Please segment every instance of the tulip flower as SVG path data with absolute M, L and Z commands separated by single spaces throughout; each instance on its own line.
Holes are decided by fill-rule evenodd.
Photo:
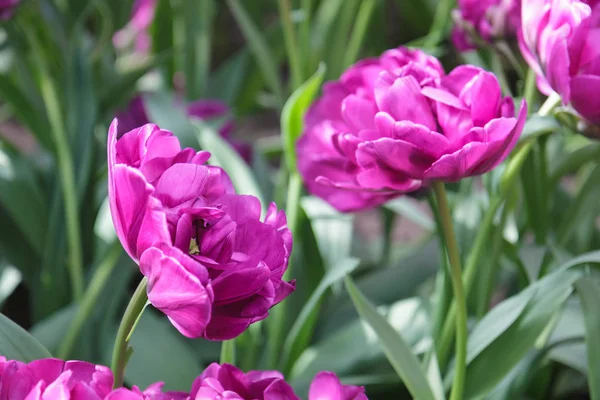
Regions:
M 116 119 L 110 126 L 108 142 L 109 194 L 110 209 L 117 234 L 126 251 L 139 264 L 141 272 L 148 278 L 148 296 L 150 303 L 166 314 L 175 327 L 185 336 L 221 340 L 230 339 L 239 335 L 252 323 L 266 318 L 270 308 L 281 301 L 294 290 L 294 283 L 282 281 L 292 249 L 292 236 L 287 226 L 285 214 L 272 203 L 268 208 L 265 218 L 261 221 L 261 204 L 255 197 L 235 194 L 231 181 L 221 168 L 204 165 L 210 156 L 208 152 L 196 152 L 189 148 L 181 150 L 177 137 L 151 123 L 118 136 L 118 123 Z
M 457 49 L 463 51 L 474 49 L 476 47 L 473 39 L 473 35 L 477 35 L 479 39 L 489 43 L 497 39 L 508 38 L 514 38 L 520 26 L 521 0 L 458 0 L 457 7 L 453 13 L 453 17 L 455 24 L 451 37 L 454 44 Z
M 379 205 L 392 198 L 418 189 L 435 180 L 453 181 L 487 172 L 499 164 L 515 146 L 525 122 L 527 106 L 523 103 L 516 118 L 512 98 L 502 96 L 499 83 L 494 75 L 474 66 L 461 66 L 446 75 L 436 59 L 418 50 L 399 48 L 385 52 L 380 58 L 362 61 L 349 68 L 338 81 L 326 84 L 321 98 L 313 104 L 305 119 L 304 133 L 297 144 L 299 170 L 310 192 L 324 199 L 340 211 L 355 211 Z
M 44 400 L 63 399 L 84 400 L 103 399 L 112 391 L 113 381 L 113 375 L 109 368 L 100 365 L 96 365 L 81 361 L 64 361 L 56 359 L 44 359 L 36 360 L 26 364 L 22 362 L 13 360 L 7 361 L 4 357 L 0 357 L 0 399 L 13 400 Z
M 5 20 L 11 18 L 14 12 L 14 10 L 19 4 L 21 0 L 0 0 L 0 20 Z
M 156 4 L 156 0 L 135 0 L 133 7 L 131 19 L 124 28 L 115 33 L 112 40 L 116 48 L 124 48 L 133 42 L 135 51 L 141 54 L 145 54 L 150 51 L 151 45 L 150 27 L 154 18 Z
M 556 0 L 524 0 L 522 7 L 522 33 L 519 42 L 522 53 L 529 65 L 536 73 L 538 80 L 538 87 L 545 95 L 555 91 L 560 94 L 564 104 L 570 104 L 589 123 L 600 124 L 600 99 L 597 94 L 600 89 L 600 43 L 597 39 L 600 26 L 600 7 L 596 1 Z
M 231 111 L 227 104 L 219 100 L 209 99 L 202 99 L 186 104 L 186 112 L 189 118 L 207 121 L 225 119 L 217 132 L 249 163 L 251 161 L 252 149 L 250 145 L 237 140 L 231 136 L 235 126 L 234 122 L 230 115 Z M 122 134 L 135 128 L 151 122 L 147 112 L 143 97 L 138 95 L 131 100 L 125 109 L 117 113 L 117 117 L 119 121 L 119 134 Z
M 296 400 L 300 399 L 294 392 L 290 385 L 286 383 L 281 373 L 277 371 L 252 371 L 245 373 L 232 365 L 226 364 L 220 365 L 213 362 L 194 383 L 190 395 L 190 399 L 218 399 L 223 398 L 245 400 L 277 400 L 281 399 Z M 330 372 L 320 372 L 311 383 L 308 400 L 368 400 L 362 387 L 347 385 L 342 385 L 336 375 Z

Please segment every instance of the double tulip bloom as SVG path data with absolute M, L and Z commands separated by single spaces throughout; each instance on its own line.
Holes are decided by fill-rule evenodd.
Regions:
M 311 107 L 305 119 L 304 133 L 297 144 L 299 170 L 310 192 L 324 199 L 340 211 L 352 211 L 373 207 L 401 194 L 414 191 L 434 180 L 453 181 L 487 172 L 504 160 L 517 142 L 525 121 L 527 105 L 523 104 L 515 117 L 513 99 L 502 96 L 499 83 L 493 74 L 473 66 L 461 66 L 446 74 L 437 59 L 417 50 L 398 48 L 386 51 L 381 57 L 361 61 L 348 69 L 339 80 L 324 85 L 323 94 Z
M 163 383 L 155 383 L 143 391 L 135 386 L 131 389 L 123 388 L 113 389 L 114 378 L 109 368 L 80 361 L 64 361 L 56 359 L 44 359 L 32 361 L 28 364 L 0 357 L 0 399 L 14 400 L 204 400 L 230 399 L 235 400 L 300 400 L 291 387 L 278 371 L 251 371 L 246 373 L 229 364 L 212 364 L 193 382 L 190 392 L 162 392 Z M 367 400 L 362 387 L 341 384 L 336 375 L 330 372 L 320 372 L 311 383 L 308 400 Z
M 463 51 L 470 50 L 476 47 L 473 39 L 473 35 L 477 35 L 483 41 L 490 43 L 497 39 L 509 39 L 515 37 L 520 26 L 521 0 L 457 0 L 457 8 L 452 13 L 455 24 L 451 37 L 454 44 L 457 49 Z
M 207 152 L 180 148 L 179 140 L 170 133 L 150 123 L 120 136 L 117 119 L 110 126 L 108 142 L 109 198 L 112 217 L 117 234 L 127 252 L 139 265 L 141 271 L 148 279 L 148 296 L 150 303 L 165 313 L 176 328 L 187 337 L 204 337 L 211 340 L 226 340 L 238 336 L 252 323 L 266 318 L 271 307 L 281 301 L 294 290 L 294 283 L 282 281 L 292 249 L 292 239 L 284 213 L 271 203 L 262 221 L 260 201 L 253 196 L 236 195 L 228 175 L 219 167 L 204 165 L 211 155 Z
M 559 0 L 524 0 L 522 7 L 522 34 L 520 38 L 520 46 L 523 55 L 538 77 L 538 87 L 545 95 L 555 91 L 560 94 L 564 104 L 571 104 L 585 120 L 594 124 L 600 124 L 600 51 L 600 6 L 597 1 Z

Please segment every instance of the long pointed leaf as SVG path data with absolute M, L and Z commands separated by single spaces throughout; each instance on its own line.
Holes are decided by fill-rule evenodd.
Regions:
M 51 357 L 50 353 L 32 336 L 18 325 L 2 314 L 0 314 L 0 354 L 8 359 L 13 359 L 28 362 L 38 359 Z
M 375 332 L 386 355 L 390 363 L 394 368 L 414 398 L 421 400 L 435 400 L 436 398 L 429 384 L 426 376 L 417 357 L 412 353 L 411 349 L 400 335 L 393 328 L 387 321 L 364 296 L 355 285 L 348 275 L 345 280 L 347 290 L 350 295 L 358 313 L 362 320 L 371 326 Z
M 592 400 L 596 400 L 600 399 L 600 314 L 597 308 L 600 303 L 600 287 L 591 280 L 589 276 L 585 276 L 576 282 L 575 287 L 581 299 L 582 308 L 583 312 L 586 331 L 586 338 L 588 366 L 588 382 Z

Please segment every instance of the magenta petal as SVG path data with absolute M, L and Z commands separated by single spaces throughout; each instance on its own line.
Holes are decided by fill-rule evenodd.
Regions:
M 173 324 L 184 336 L 193 338 L 202 336 L 211 318 L 212 291 L 202 281 L 203 276 L 199 276 L 183 266 L 190 263 L 190 257 L 180 252 L 173 252 L 170 256 L 157 248 L 150 248 L 143 253 L 140 259 L 140 268 L 148 279 L 148 298 L 151 304 L 166 314 L 169 319 Z M 197 264 L 196 271 L 204 268 Z M 201 275 L 207 274 L 203 270 Z
M 421 94 L 421 87 L 414 77 L 410 76 L 395 78 L 390 74 L 382 73 L 375 83 L 375 97 L 380 111 L 386 112 L 390 115 L 397 121 L 408 120 L 425 126 L 432 130 L 436 130 L 436 124 L 434 119 L 427 98 Z
M 474 81 L 470 91 L 471 115 L 474 126 L 482 126 L 492 119 L 498 117 L 499 106 L 502 96 L 499 83 L 494 75 L 488 72 L 482 71 Z
M 319 400 L 323 399 L 332 400 L 345 400 L 342 396 L 342 385 L 338 377 L 332 372 L 323 371 L 317 374 L 310 385 L 308 399 L 311 400 Z
M 136 246 L 143 216 L 150 202 L 150 196 L 154 192 L 154 188 L 146 182 L 144 176 L 136 169 L 120 164 L 109 166 L 109 202 L 111 214 L 117 235 L 128 254 L 136 261 L 139 257 Z
M 404 141 L 386 138 L 382 138 L 375 141 L 362 143 L 359 147 L 357 154 L 357 160 L 362 167 L 368 169 L 376 165 L 405 175 L 413 179 L 422 179 L 424 171 L 428 169 L 435 160 L 434 156 L 412 144 Z M 436 133 L 427 132 L 431 135 Z
M 155 196 L 167 207 L 174 207 L 187 201 L 197 198 L 199 193 L 203 193 L 208 182 L 210 172 L 207 166 L 181 163 L 173 165 L 164 172 L 156 184 L 156 189 Z
M 568 104 L 570 101 L 570 89 L 569 85 L 570 81 L 570 77 L 569 73 L 570 63 L 566 40 L 561 38 L 555 38 L 556 42 L 552 46 L 548 56 L 551 61 L 546 67 L 546 77 L 552 88 L 561 95 L 564 104 Z M 562 29 L 568 29 L 566 26 Z
M 239 265 L 233 270 L 224 272 L 219 277 L 212 281 L 212 285 L 215 297 L 215 304 L 225 304 L 240 300 L 249 296 L 259 291 L 270 278 L 271 271 L 265 263 L 261 262 L 257 265 L 251 262 L 245 266 Z
M 377 109 L 376 105 L 372 100 L 368 100 L 355 95 L 347 96 L 342 103 L 342 113 L 346 122 L 351 130 L 355 132 L 365 129 L 373 129 L 373 120 Z
M 237 337 L 247 329 L 251 322 L 251 320 L 247 318 L 236 318 L 224 316 L 213 316 L 208 327 L 206 329 L 203 336 L 209 340 L 228 340 Z
M 600 124 L 600 76 L 590 75 L 580 75 L 572 78 L 571 81 L 571 99 L 573 107 L 588 121 L 596 124 Z

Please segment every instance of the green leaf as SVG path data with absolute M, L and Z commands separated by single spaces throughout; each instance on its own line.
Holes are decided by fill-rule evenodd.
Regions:
M 38 359 L 51 357 L 51 355 L 36 339 L 15 323 L 1 313 L 0 315 L 0 354 L 8 359 L 18 360 L 24 362 L 29 362 Z
M 237 192 L 241 194 L 253 195 L 259 199 L 264 209 L 266 206 L 260 188 L 248 165 L 234 149 L 216 132 L 206 123 L 199 121 L 193 121 L 192 124 L 196 130 L 196 134 L 201 147 L 211 153 L 210 163 L 221 167 L 227 172 L 230 177 Z
M 184 44 L 183 59 L 183 69 L 185 77 L 185 86 L 187 98 L 192 101 L 200 98 L 205 92 L 209 82 L 210 64 L 211 32 L 215 15 L 215 4 L 214 0 L 205 0 L 201 1 L 193 0 L 185 0 L 183 3 L 183 22 L 185 34 L 183 40 Z
M 432 352 L 428 363 L 426 372 L 428 381 L 430 385 L 435 396 L 435 400 L 445 400 L 446 397 L 440 370 L 436 354 L 435 352 Z
M 301 198 L 301 205 L 310 221 L 326 267 L 329 268 L 334 265 L 340 260 L 348 258 L 351 249 L 353 220 L 352 216 L 340 213 L 324 201 L 319 198 L 309 196 Z
M 527 141 L 535 138 L 539 136 L 547 134 L 555 131 L 561 127 L 553 116 L 542 116 L 535 114 L 528 118 L 523 128 L 523 130 L 519 139 L 520 142 Z M 529 105 L 530 108 L 533 105 Z
M 592 400 L 596 400 L 600 399 L 600 314 L 597 308 L 600 303 L 600 287 L 588 276 L 584 276 L 575 283 L 576 289 L 581 299 L 582 308 L 584 316 L 586 331 L 585 335 L 587 347 L 588 371 L 588 382 Z
M 289 172 L 297 172 L 297 159 L 295 145 L 302 132 L 303 126 L 303 119 L 306 112 L 312 101 L 321 87 L 326 69 L 325 65 L 321 63 L 318 69 L 313 76 L 297 89 L 294 92 L 286 102 L 283 108 L 281 116 L 281 125 L 284 148 L 284 152 Z
M 370 23 L 372 14 L 376 4 L 376 2 L 372 0 L 362 0 L 361 4 L 356 17 L 352 31 L 343 60 L 343 67 L 346 68 L 357 61 L 358 57 L 359 57 L 361 48 Z
M 202 369 L 194 355 L 193 351 L 173 326 L 162 316 L 158 316 L 150 310 L 146 310 L 136 327 L 130 343 L 134 350 L 125 372 L 125 381 L 144 387 L 158 381 L 165 381 L 165 390 L 189 390 L 191 382 L 202 373 Z M 107 349 L 109 353 L 112 346 Z
M 38 108 L 34 106 L 18 86 L 7 76 L 3 75 L 0 81 L 0 97 L 5 103 L 9 105 L 16 118 L 25 126 L 28 127 L 42 146 L 47 149 L 53 149 L 53 144 L 50 135 L 47 134 L 47 119 L 43 109 Z
M 42 255 L 48 220 L 47 202 L 42 195 L 39 184 L 36 180 L 35 173 L 32 169 L 32 163 L 21 157 L 5 152 L 0 146 L 0 206 L 5 209 L 33 248 Z
M 154 54 L 159 54 L 167 51 L 171 51 L 174 47 L 174 25 L 173 27 L 174 13 L 173 8 L 171 4 L 171 0 L 158 0 L 155 9 L 155 15 L 160 16 L 161 17 L 154 18 L 150 29 L 152 44 L 152 49 Z M 175 63 L 172 58 L 166 67 L 165 81 L 170 85 L 173 79 L 175 72 Z
M 465 399 L 476 398 L 486 393 L 502 380 L 535 344 L 537 340 L 547 327 L 550 321 L 556 312 L 569 296 L 573 289 L 573 284 L 581 275 L 580 271 L 562 270 L 553 273 L 534 283 L 517 295 L 506 300 L 490 311 L 475 328 L 469 341 L 468 356 L 467 380 L 465 386 Z M 491 342 L 481 337 L 486 332 L 492 333 L 493 329 L 488 325 L 493 324 L 512 308 L 522 309 L 524 303 L 528 303 L 514 322 Z M 452 374 L 448 374 L 447 380 L 451 379 Z M 486 343 L 485 347 L 481 346 L 482 341 Z M 518 312 L 510 311 L 513 316 Z
M 276 97 L 279 104 L 283 104 L 283 91 L 279 76 L 278 65 L 275 61 L 276 60 L 266 40 L 257 26 L 252 20 L 248 13 L 238 0 L 227 0 L 227 3 L 238 25 L 245 37 L 257 63 L 261 69 L 265 80 Z
M 226 340 L 221 343 L 221 347 L 220 362 L 222 364 L 226 363 L 234 365 L 236 364 L 236 344 L 234 339 Z
M 31 334 L 44 346 L 50 351 L 54 353 L 60 344 L 71 324 L 72 319 L 77 311 L 77 304 L 72 304 L 65 307 L 35 324 L 30 330 Z
M 346 287 L 362 320 L 368 324 L 374 330 L 387 357 L 390 363 L 394 368 L 414 398 L 422 400 L 435 400 L 436 398 L 428 382 L 427 377 L 421 366 L 419 361 L 405 341 L 392 327 L 384 317 L 380 315 L 373 305 L 366 299 L 354 284 L 351 278 L 348 275 L 345 280 Z
M 350 273 L 358 266 L 360 261 L 358 259 L 351 258 L 342 260 L 328 271 L 303 307 L 290 330 L 284 343 L 282 361 L 285 372 L 291 367 L 291 363 L 295 362 L 298 356 L 308 343 L 312 335 L 316 318 L 311 318 L 315 312 L 318 312 L 318 304 L 328 288 L 346 275 Z M 308 320 L 313 323 L 307 323 Z
M 8 298 L 22 281 L 23 275 L 17 268 L 0 260 L 0 308 Z
M 417 201 L 408 197 L 402 197 L 389 201 L 383 206 L 386 208 L 415 223 L 426 230 L 431 231 L 435 230 L 435 223 L 431 217 L 419 207 L 420 203 Z

